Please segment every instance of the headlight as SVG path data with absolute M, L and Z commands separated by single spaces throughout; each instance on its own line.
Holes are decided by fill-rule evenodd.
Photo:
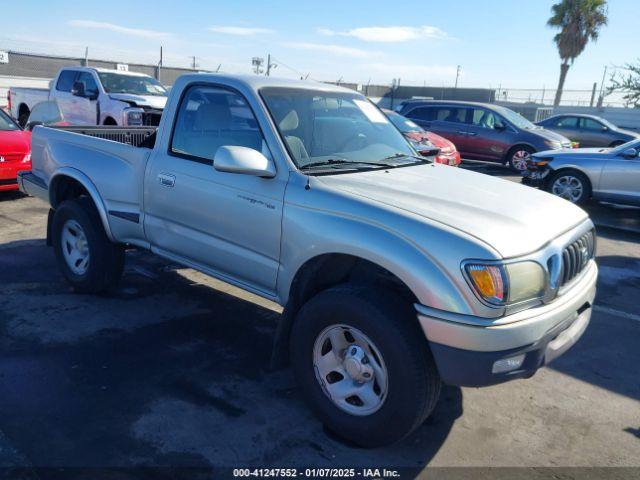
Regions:
M 561 142 L 549 140 L 545 140 L 544 142 L 546 146 L 550 148 L 551 149 L 560 149 L 563 147 L 562 146 Z
M 22 161 L 23 165 L 25 163 L 29 163 L 31 160 L 31 153 L 27 153 L 23 158 Z
M 143 117 L 143 112 L 140 110 L 128 110 L 126 114 L 127 120 L 127 125 L 139 126 L 142 125 Z
M 493 305 L 502 306 L 518 303 L 543 297 L 546 287 L 546 273 L 538 263 L 530 261 L 524 261 L 507 264 L 495 264 L 467 263 L 464 267 L 468 283 L 477 295 L 485 301 Z

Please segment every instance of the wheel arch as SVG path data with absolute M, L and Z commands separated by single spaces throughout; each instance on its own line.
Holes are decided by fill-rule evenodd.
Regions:
M 70 167 L 63 167 L 57 171 L 52 177 L 49 183 L 49 191 L 50 205 L 54 210 L 62 201 L 85 195 L 90 197 L 99 215 L 106 234 L 109 240 L 113 241 L 113 237 L 108 220 L 107 211 L 100 195 L 96 187 L 93 183 L 85 174 L 78 170 Z
M 513 153 L 517 148 L 522 147 L 526 147 L 532 150 L 533 150 L 534 153 L 538 151 L 538 149 L 532 144 L 528 142 L 523 141 L 519 141 L 510 147 L 505 154 L 503 160 L 508 163 Z
M 110 115 L 106 116 L 103 122 L 103 125 L 117 126 L 118 125 L 115 119 Z
M 311 298 L 320 292 L 340 284 L 346 283 L 369 284 L 378 288 L 389 288 L 411 305 L 418 303 L 418 297 L 405 281 L 397 275 L 386 268 L 372 261 L 356 255 L 336 252 L 319 254 L 305 261 L 297 270 L 291 281 L 288 298 L 275 336 L 272 363 L 273 368 L 284 366 L 288 363 L 288 354 L 289 338 L 295 317 L 302 306 Z
M 594 173 L 575 164 L 565 164 L 557 166 L 552 166 L 552 170 L 547 178 L 549 182 L 558 172 L 575 171 L 583 175 L 588 179 L 589 185 L 588 185 L 592 192 L 596 183 L 597 178 L 594 178 Z M 598 170 L 598 175 L 600 173 Z

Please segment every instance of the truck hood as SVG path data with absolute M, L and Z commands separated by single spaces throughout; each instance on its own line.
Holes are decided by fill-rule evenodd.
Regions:
M 149 107 L 159 109 L 164 109 L 167 100 L 167 96 L 155 96 L 151 95 L 147 96 L 130 94 L 118 93 L 113 93 L 108 95 L 111 99 L 118 100 L 128 103 L 132 104 L 138 107 Z
M 547 193 L 510 181 L 474 172 L 437 164 L 316 177 L 330 187 L 414 214 L 464 232 L 481 240 L 494 248 L 504 259 L 534 252 L 556 237 L 585 221 L 589 217 L 583 210 L 567 201 Z

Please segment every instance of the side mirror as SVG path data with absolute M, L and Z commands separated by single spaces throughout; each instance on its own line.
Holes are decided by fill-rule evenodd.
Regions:
M 41 121 L 30 121 L 26 123 L 25 129 L 28 131 L 32 131 L 35 127 L 40 125 L 44 125 L 45 124 Z
M 506 129 L 506 125 L 504 123 L 498 122 L 494 124 L 494 129 L 499 131 L 503 131 Z
M 241 174 L 267 178 L 273 178 L 276 174 L 276 169 L 274 163 L 268 159 L 260 152 L 254 149 L 238 146 L 220 146 L 216 152 L 214 158 L 213 165 L 216 170 L 223 172 Z
M 85 92 L 84 83 L 76 81 L 73 85 L 71 91 L 72 95 L 80 97 L 85 97 Z
M 638 151 L 634 148 L 628 148 L 622 152 L 622 156 L 626 158 L 634 158 L 638 157 Z
M 602 126 L 601 130 L 604 132 L 605 132 L 609 131 L 609 127 L 605 126 Z

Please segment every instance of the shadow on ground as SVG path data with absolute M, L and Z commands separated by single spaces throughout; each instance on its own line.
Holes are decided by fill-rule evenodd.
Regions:
M 58 273 L 51 251 L 40 241 L 26 240 L 4 245 L 0 252 L 0 283 L 3 293 L 0 299 L 0 432 L 29 467 L 175 467 L 242 466 L 392 466 L 421 470 L 439 449 L 462 410 L 462 394 L 459 388 L 446 388 L 434 413 L 415 434 L 395 446 L 373 450 L 353 448 L 327 433 L 302 402 L 289 370 L 268 371 L 272 340 L 279 313 L 185 278 L 176 267 L 144 253 L 128 252 L 126 273 L 119 288 L 102 296 L 73 295 Z

